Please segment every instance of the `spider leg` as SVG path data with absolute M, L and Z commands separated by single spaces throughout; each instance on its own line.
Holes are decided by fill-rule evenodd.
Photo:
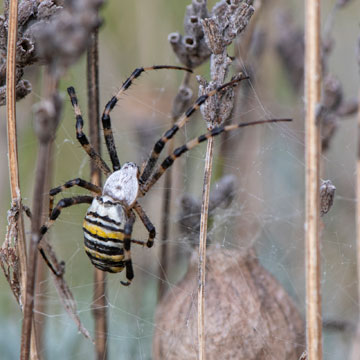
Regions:
M 32 215 L 31 211 L 29 207 L 25 205 L 22 205 L 24 211 L 27 216 L 30 220 L 32 219 Z
M 149 234 L 148 241 L 147 239 L 146 246 L 150 249 L 153 245 L 156 234 L 156 230 L 154 226 L 139 203 L 137 201 L 134 206 L 134 209 L 140 218 L 142 222 L 147 230 Z
M 187 68 L 175 66 L 163 65 L 156 66 L 148 67 L 143 67 L 135 69 L 127 80 L 123 84 L 120 89 L 115 96 L 114 95 L 106 105 L 102 117 L 102 123 L 104 132 L 104 136 L 108 152 L 110 156 L 114 171 L 119 170 L 121 166 L 118 157 L 115 144 L 112 130 L 111 125 L 110 113 L 113 109 L 120 98 L 123 92 L 127 90 L 131 85 L 134 79 L 138 78 L 143 72 L 147 71 L 163 69 L 169 69 L 182 70 L 192 72 L 192 70 Z
M 86 181 L 79 178 L 75 178 L 77 179 L 70 180 L 68 181 L 64 184 L 55 188 L 51 189 L 49 193 L 49 216 L 50 218 L 53 209 L 53 205 L 55 196 L 61 192 L 62 192 L 74 186 L 78 186 L 85 189 L 97 194 L 97 195 L 101 195 L 102 191 L 103 190 L 99 187 L 91 183 Z
M 99 169 L 107 176 L 111 175 L 111 170 L 105 162 L 98 153 L 97 153 L 89 142 L 86 136 L 83 132 L 83 126 L 84 122 L 82 116 L 75 91 L 74 87 L 69 87 L 67 90 L 70 97 L 71 101 L 76 117 L 76 135 L 78 140 L 83 148 L 94 162 Z
M 166 131 L 160 139 L 156 142 L 152 151 L 148 159 L 142 167 L 142 171 L 140 175 L 140 183 L 146 183 L 152 172 L 155 166 L 159 156 L 168 141 L 176 134 L 178 130 L 184 126 L 194 112 L 198 110 L 203 103 L 210 97 L 220 92 L 225 88 L 229 86 L 234 85 L 242 80 L 248 79 L 249 77 L 241 75 L 235 79 L 199 97 L 195 102 L 176 122 L 170 129 Z
M 133 229 L 133 225 L 135 221 L 135 216 L 131 210 L 129 213 L 129 217 L 125 224 L 124 229 L 124 259 L 126 270 L 126 277 L 127 281 L 126 282 L 122 281 L 120 281 L 122 285 L 126 286 L 130 285 L 133 278 L 134 278 L 134 274 L 131 257 L 131 237 Z
M 291 119 L 270 119 L 266 120 L 262 120 L 230 125 L 217 127 L 210 131 L 196 138 L 191 140 L 184 145 L 175 149 L 173 153 L 166 158 L 151 176 L 144 185 L 140 185 L 140 193 L 143 195 L 148 192 L 151 188 L 158 180 L 162 175 L 173 163 L 173 162 L 183 154 L 188 151 L 195 147 L 201 143 L 208 140 L 211 137 L 217 136 L 223 132 L 231 131 L 240 128 L 253 125 L 268 123 L 280 122 L 287 121 L 291 121 Z
M 63 274 L 57 272 L 49 260 L 46 256 L 41 246 L 41 240 L 44 235 L 56 220 L 60 214 L 62 209 L 68 207 L 75 205 L 82 204 L 86 203 L 91 204 L 93 200 L 93 196 L 77 196 L 70 198 L 64 198 L 59 201 L 52 211 L 48 221 L 40 228 L 40 235 L 38 243 L 39 250 L 46 263 L 52 272 L 57 276 L 61 276 Z

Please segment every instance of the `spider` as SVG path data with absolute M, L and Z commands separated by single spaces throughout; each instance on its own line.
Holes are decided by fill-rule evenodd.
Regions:
M 130 76 L 123 84 L 118 92 L 106 105 L 102 115 L 102 122 L 105 141 L 112 165 L 113 172 L 96 151 L 92 147 L 83 131 L 83 120 L 75 91 L 72 86 L 67 89 L 76 117 L 76 135 L 78 140 L 83 148 L 107 178 L 102 188 L 82 179 L 78 178 L 68 181 L 64 184 L 50 190 L 49 195 L 49 219 L 40 229 L 41 239 L 58 217 L 63 209 L 78 204 L 90 204 L 83 221 L 84 241 L 85 251 L 93 265 L 100 270 L 112 273 L 116 273 L 126 269 L 126 281 L 121 281 L 122 285 L 129 286 L 134 276 L 131 255 L 131 243 L 152 248 L 156 234 L 155 227 L 137 200 L 146 194 L 176 159 L 199 144 L 224 132 L 251 125 L 259 124 L 267 122 L 290 121 L 290 119 L 272 119 L 217 127 L 177 148 L 155 169 L 158 158 L 166 144 L 185 124 L 193 113 L 210 97 L 222 91 L 227 87 L 236 85 L 239 81 L 248 78 L 242 76 L 219 87 L 212 91 L 199 97 L 195 102 L 155 144 L 148 158 L 140 169 L 134 162 L 126 162 L 122 167 L 118 158 L 111 126 L 110 112 L 114 108 L 122 93 L 128 89 L 134 80 L 146 71 L 162 69 L 192 70 L 176 66 L 162 65 L 161 66 L 143 67 L 135 69 Z M 54 208 L 54 199 L 56 195 L 74 186 L 83 188 L 97 195 L 86 195 L 62 198 Z M 136 215 L 139 217 L 148 232 L 148 238 L 146 242 L 137 240 L 131 238 Z M 53 273 L 57 276 L 62 276 L 54 268 L 40 247 L 42 256 Z

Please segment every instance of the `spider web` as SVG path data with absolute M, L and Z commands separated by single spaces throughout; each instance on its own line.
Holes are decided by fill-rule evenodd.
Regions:
M 280 66 L 273 60 L 269 63 L 265 60 L 252 78 L 249 88 L 241 93 L 241 106 L 231 116 L 231 123 L 267 118 L 293 117 L 294 123 L 252 128 L 231 132 L 227 138 L 218 137 L 213 165 L 215 182 L 217 168 L 223 166 L 223 174 L 233 174 L 237 178 L 234 198 L 228 207 L 215 209 L 209 228 L 209 240 L 223 248 L 242 250 L 254 246 L 261 264 L 274 276 L 292 297 L 301 313 L 305 315 L 304 250 L 304 159 L 303 99 L 283 92 L 284 80 L 278 84 L 275 75 L 285 77 Z M 324 358 L 329 359 L 344 358 L 351 343 L 350 336 L 358 306 L 356 290 L 355 227 L 354 217 L 355 205 L 355 120 L 350 118 L 341 123 L 328 151 L 322 158 L 324 179 L 331 179 L 337 189 L 334 207 L 322 220 L 322 267 L 323 319 L 330 325 L 324 328 Z M 158 282 L 165 276 L 159 272 L 161 243 L 160 236 L 163 181 L 159 182 L 140 203 L 158 230 L 154 248 L 149 249 L 132 246 L 135 277 L 129 289 L 119 285 L 125 274 L 107 275 L 107 295 L 109 359 L 150 359 L 153 333 L 159 329 L 154 319 L 157 300 Z M 181 81 L 181 74 L 164 71 L 143 75 L 126 94 L 111 114 L 115 138 L 121 162 L 134 161 L 139 165 L 146 157 L 155 141 L 169 126 L 172 100 Z M 66 280 L 77 302 L 80 317 L 93 336 L 93 269 L 83 250 L 82 220 L 87 206 L 64 210 L 51 231 L 50 238 L 58 256 L 66 262 Z M 170 221 L 171 229 L 167 243 L 170 249 L 168 274 L 165 282 L 170 291 L 185 274 L 192 247 L 190 235 L 181 232 L 179 216 L 181 207 L 181 196 L 186 193 L 197 199 L 201 198 L 205 145 L 200 145 L 177 161 L 173 169 L 172 197 Z M 74 359 L 93 358 L 94 351 L 91 343 L 78 334 L 76 326 L 64 311 L 50 277 L 42 282 L 36 293 L 37 300 L 47 304 L 41 318 L 46 321 L 44 357 L 54 359 Z M 53 185 L 78 177 L 88 179 L 89 161 L 76 141 L 71 107 L 68 102 L 56 139 L 54 155 L 55 163 Z M 101 88 L 102 106 L 133 69 L 131 64 L 120 66 L 112 60 L 111 53 L 119 54 L 119 50 L 111 48 L 102 52 Z M 19 344 L 5 342 L 9 337 L 19 339 L 21 315 L 13 305 L 8 314 L 2 313 L 3 325 L 0 335 L 0 348 L 8 359 L 18 357 Z M 31 181 L 32 169 L 25 164 L 35 157 L 35 150 L 28 156 L 23 154 L 36 146 L 35 140 L 24 131 L 20 149 L 20 164 L 27 189 L 25 199 L 30 203 L 32 187 Z M 355 60 L 346 67 L 339 65 L 338 54 L 331 66 L 343 81 L 345 94 L 356 93 L 356 86 L 349 76 L 357 70 Z M 179 145 L 205 132 L 205 126 L 200 116 L 196 115 L 179 133 L 175 142 Z M 167 50 L 156 56 L 154 49 L 142 49 L 146 56 L 135 62 L 140 65 L 174 63 L 174 56 Z M 80 63 L 65 82 L 76 86 L 84 114 L 86 106 L 86 87 L 83 78 L 77 74 L 83 71 Z M 138 220 L 134 230 L 134 239 L 147 239 L 147 234 Z M 223 159 L 217 155 L 225 140 L 235 147 Z M 339 43 L 339 53 L 351 53 L 351 43 L 346 46 Z M 9 309 L 9 295 L 5 294 L 1 301 L 4 309 Z M 158 30 L 162 37 L 173 29 L 169 23 L 167 28 Z M 74 189 L 59 197 L 82 193 Z M 191 300 L 196 308 L 196 294 L 188 294 Z M 104 158 L 110 164 L 109 158 L 103 145 Z M 269 69 L 276 74 L 269 78 Z M 346 328 L 336 328 L 337 323 Z M 112 42 L 105 38 L 103 43 Z M 1 226 L 6 227 L 3 218 Z

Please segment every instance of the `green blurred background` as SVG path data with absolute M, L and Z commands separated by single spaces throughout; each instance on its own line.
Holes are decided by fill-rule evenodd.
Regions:
M 226 247 L 256 246 L 261 261 L 289 292 L 304 315 L 304 253 L 303 248 L 304 200 L 304 165 L 303 96 L 294 92 L 274 49 L 277 34 L 276 17 L 284 8 L 292 12 L 296 24 L 302 26 L 304 10 L 300 1 L 271 1 L 259 21 L 259 27 L 268 34 L 263 58 L 257 63 L 251 89 L 245 96 L 246 108 L 237 110 L 231 122 L 268 117 L 294 117 L 294 124 L 247 131 L 245 138 L 237 133 L 231 136 L 239 136 L 239 147 L 232 156 L 222 159 L 225 173 L 235 174 L 239 180 L 235 201 L 230 208 L 216 213 L 212 230 L 213 240 Z M 355 178 L 356 120 L 352 117 L 342 121 L 329 150 L 323 157 L 324 178 L 330 178 L 337 188 L 334 208 L 323 218 L 322 241 L 323 320 L 342 321 L 354 326 L 358 308 L 355 249 Z M 184 11 L 190 0 L 115 1 L 107 1 L 102 10 L 104 22 L 100 32 L 100 80 L 101 108 L 136 66 L 178 63 L 168 43 L 167 34 L 176 31 L 183 33 Z M 157 297 L 160 235 L 154 249 L 138 249 L 134 251 L 135 279 L 130 288 L 119 285 L 125 274 L 108 275 L 109 359 L 150 359 L 152 335 L 155 327 L 154 314 Z M 171 104 L 184 75 L 175 71 L 160 71 L 143 75 L 127 93 L 111 114 L 120 160 L 142 163 L 151 145 L 170 124 Z M 87 206 L 79 206 L 63 212 L 50 233 L 50 239 L 59 257 L 66 261 L 66 279 L 77 301 L 80 317 L 91 332 L 94 324 L 91 315 L 93 279 L 93 268 L 83 252 L 81 223 Z M 54 186 L 76 177 L 89 178 L 89 160 L 75 139 L 74 116 L 65 92 L 67 86 L 74 85 L 86 120 L 86 61 L 84 57 L 62 78 L 61 87 L 64 98 L 64 109 L 54 148 Z M 93 359 L 93 345 L 80 335 L 72 321 L 65 312 L 49 276 L 36 291 L 37 300 L 47 304 L 42 319 L 46 320 L 44 358 L 59 359 Z M 184 157 L 175 168 L 170 236 L 171 256 L 168 282 L 171 286 L 184 274 L 190 247 L 178 231 L 179 198 L 185 191 L 199 197 L 201 193 L 205 146 L 201 146 Z M 359 2 L 353 0 L 347 7 L 337 12 L 332 33 L 335 40 L 335 47 L 329 59 L 329 70 L 341 80 L 345 97 L 356 96 L 359 82 L 356 54 L 358 27 Z M 25 77 L 33 84 L 33 93 L 17 104 L 20 179 L 24 204 L 31 206 L 37 147 L 33 129 L 32 105 L 42 99 L 42 68 L 28 68 Z M 22 316 L 4 278 L 0 275 L 0 351 L 2 359 L 18 359 Z M 1 233 L 4 237 L 7 223 L 6 214 L 10 204 L 7 158 L 5 112 L 1 108 L 0 154 L 3 170 L 0 174 Z M 324 359 L 346 359 L 351 341 L 351 331 L 324 331 Z M 156 226 L 160 229 L 162 181 L 141 202 Z M 196 116 L 178 137 L 178 145 L 206 129 L 200 117 Z M 334 1 L 323 1 L 323 25 L 328 21 Z M 208 63 L 194 71 L 209 79 Z M 145 238 L 146 234 L 141 225 L 135 228 L 135 238 Z M 197 84 L 194 78 L 191 84 L 196 95 Z M 215 157 L 214 168 L 221 161 Z M 217 2 L 209 1 L 209 9 Z M 82 193 L 71 189 L 70 194 Z

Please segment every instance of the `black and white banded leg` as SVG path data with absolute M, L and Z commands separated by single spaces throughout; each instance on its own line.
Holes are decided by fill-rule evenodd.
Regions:
M 122 285 L 126 286 L 130 285 L 132 280 L 134 277 L 134 273 L 132 264 L 131 253 L 131 237 L 133 229 L 133 225 L 135 221 L 135 216 L 131 210 L 130 209 L 129 214 L 129 215 L 124 227 L 124 260 L 126 271 L 126 277 L 127 281 L 126 282 L 122 281 L 120 281 Z
M 291 121 L 291 119 L 269 119 L 267 120 L 262 120 L 244 123 L 230 125 L 217 127 L 210 131 L 188 142 L 184 145 L 175 149 L 173 153 L 167 157 L 165 159 L 149 178 L 146 183 L 140 186 L 140 191 L 142 195 L 145 195 L 151 188 L 159 179 L 162 175 L 173 163 L 179 157 L 186 152 L 192 149 L 201 143 L 208 140 L 210 137 L 214 137 L 224 132 L 231 131 L 240 128 L 255 125 L 268 123 L 283 122 Z
M 194 112 L 198 110 L 203 103 L 210 97 L 215 95 L 223 90 L 227 87 L 234 85 L 241 81 L 250 78 L 241 74 L 238 78 L 227 83 L 199 97 L 195 102 L 176 122 L 170 129 L 166 131 L 160 139 L 156 142 L 152 151 L 147 161 L 143 164 L 142 169 L 140 176 L 140 183 L 146 183 L 152 172 L 155 166 L 160 154 L 169 140 L 174 137 L 178 130 L 182 128 L 186 123 Z
M 167 69 L 182 70 L 192 72 L 192 70 L 187 68 L 175 66 L 163 65 L 156 65 L 158 66 L 145 67 L 141 67 L 134 70 L 130 76 L 122 85 L 119 91 L 108 102 L 105 107 L 104 111 L 102 115 L 102 122 L 104 133 L 105 142 L 111 159 L 114 171 L 119 170 L 121 166 L 118 157 L 112 130 L 111 123 L 110 113 L 116 105 L 122 94 L 124 92 L 130 87 L 134 80 L 140 76 L 143 72 L 147 71 L 163 69 Z
M 40 228 L 39 245 L 38 243 L 40 253 L 51 270 L 56 276 L 60 276 L 63 274 L 57 272 L 47 257 L 40 245 L 41 240 L 44 235 L 49 229 L 61 213 L 62 209 L 68 207 L 75 205 L 84 204 L 91 204 L 93 200 L 93 196 L 75 196 L 70 198 L 64 198 L 59 201 L 52 211 L 48 221 Z
M 134 206 L 134 209 L 140 218 L 142 222 L 147 230 L 149 235 L 146 245 L 149 249 L 153 246 L 155 237 L 156 235 L 156 230 L 154 226 L 139 203 L 137 201 Z
M 53 205 L 55 196 L 60 193 L 72 187 L 77 186 L 78 186 L 85 189 L 90 191 L 98 195 L 101 195 L 102 191 L 100 187 L 80 178 L 75 179 L 67 181 L 65 184 L 52 189 L 49 192 L 49 217 L 50 217 L 53 209 Z
M 94 162 L 99 169 L 107 176 L 111 175 L 111 170 L 105 162 L 101 157 L 95 150 L 89 142 L 86 136 L 83 132 L 83 127 L 84 123 L 79 105 L 78 104 L 78 100 L 75 91 L 74 87 L 69 87 L 67 90 L 71 100 L 72 106 L 73 106 L 76 118 L 76 135 L 78 140 L 83 148 Z

